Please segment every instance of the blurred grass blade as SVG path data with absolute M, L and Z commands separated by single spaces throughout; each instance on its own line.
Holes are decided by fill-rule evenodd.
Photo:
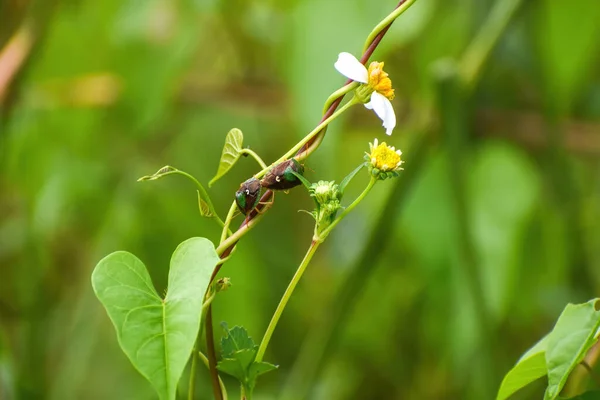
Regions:
M 230 170 L 240 157 L 242 153 L 243 137 L 242 131 L 236 128 L 232 128 L 228 133 L 225 140 L 225 143 L 217 172 L 214 178 L 209 183 L 209 187 L 210 187 Z
M 164 300 L 157 294 L 145 265 L 133 254 L 121 251 L 110 254 L 99 262 L 92 275 L 92 285 L 97 296 L 105 308 L 116 329 L 119 344 L 136 369 L 151 383 L 161 400 L 175 400 L 177 385 L 190 355 L 200 327 L 202 306 L 205 292 L 209 284 L 211 274 L 219 259 L 213 244 L 206 238 L 191 238 L 179 245 L 173 254 L 169 272 L 168 292 Z

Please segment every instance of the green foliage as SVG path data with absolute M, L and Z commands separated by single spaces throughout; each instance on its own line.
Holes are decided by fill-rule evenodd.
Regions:
M 544 398 L 554 400 L 558 397 L 570 374 L 583 359 L 588 351 L 597 341 L 596 334 L 600 325 L 600 313 L 597 309 L 598 298 L 583 304 L 569 304 L 563 311 L 548 338 L 546 357 L 548 372 L 548 387 Z
M 228 329 L 226 324 L 222 324 L 226 335 L 221 340 L 222 354 L 223 358 L 216 367 L 221 371 L 230 375 L 238 379 L 247 392 L 251 394 L 256 382 L 257 378 L 261 375 L 278 368 L 278 366 L 265 362 L 256 362 L 255 360 L 258 347 L 248 334 L 245 328 L 238 326 Z
M 440 131 L 431 67 L 441 57 L 461 58 L 499 0 L 419 0 L 392 26 L 371 59 L 384 62 L 396 90 L 397 129 L 388 139 L 370 111 L 357 107 L 332 125 L 306 171 L 307 180 L 340 180 L 355 167 L 370 140 L 384 138 L 404 151 L 407 171 L 395 182 L 375 188 L 367 206 L 349 219 L 327 245 L 280 323 L 269 352 L 284 368 L 261 391 L 261 397 L 291 399 L 304 387 L 308 398 L 355 399 L 381 398 L 487 400 L 495 397 L 503 375 L 513 367 L 523 348 L 550 330 L 566 303 L 596 298 L 600 287 L 600 185 L 598 125 L 600 117 L 599 1 L 526 0 L 499 39 L 467 101 L 466 153 L 448 153 Z M 151 386 L 124 358 L 104 309 L 94 296 L 88 279 L 96 260 L 116 250 L 125 248 L 144 261 L 159 293 L 167 286 L 167 263 L 177 245 L 190 236 L 218 237 L 222 231 L 212 220 L 194 215 L 199 207 L 189 186 L 175 182 L 135 185 L 135 178 L 172 163 L 207 183 L 216 171 L 226 134 L 233 126 L 243 129 L 244 139 L 271 162 L 320 120 L 324 99 L 345 81 L 332 66 L 341 50 L 358 55 L 366 34 L 398 1 L 283 0 L 279 1 L 169 0 L 41 1 L 0 1 L 0 54 L 15 54 L 4 46 L 22 22 L 37 36 L 0 108 L 0 399 L 115 399 L 148 400 L 156 397 Z M 236 321 L 250 332 L 262 332 L 300 256 L 301 234 L 313 223 L 295 210 L 312 208 L 312 199 L 299 192 L 276 196 L 275 206 L 223 268 L 237 283 L 234 289 L 216 297 L 214 319 Z M 457 253 L 459 230 L 448 177 L 459 157 L 467 163 L 464 196 L 490 330 L 483 337 Z M 218 212 L 226 212 L 237 186 L 256 171 L 243 159 L 210 192 Z M 542 399 L 544 377 L 512 396 L 516 399 Z M 321 347 L 324 325 L 338 315 L 331 346 Z M 345 198 L 353 198 L 368 178 L 361 172 L 345 190 Z M 299 366 L 320 356 L 327 368 L 314 368 L 314 378 L 304 374 Z M 198 365 L 198 389 L 210 387 L 208 372 Z M 492 384 L 480 391 L 479 372 L 492 371 Z M 2 57 L 2 72 L 17 58 Z M 300 361 L 287 342 L 303 349 Z M 490 364 L 477 363 L 489 350 Z M 291 397 L 279 396 L 282 383 Z M 564 153 L 566 163 L 558 163 L 557 153 Z M 231 384 L 229 398 L 239 398 Z M 574 180 L 570 186 L 557 171 Z
M 598 298 L 582 304 L 570 304 L 565 307 L 552 331 L 522 356 L 515 366 L 505 376 L 498 393 L 497 400 L 505 400 L 520 389 L 534 381 L 546 375 L 548 376 L 548 385 L 544 398 L 548 400 L 558 399 L 570 375 L 578 364 L 582 362 L 587 353 L 597 341 L 597 333 L 600 326 L 600 313 L 597 309 Z
M 524 354 L 514 367 L 510 370 L 504 378 L 501 385 L 497 396 L 497 400 L 502 400 L 506 399 L 519 390 L 536 380 L 546 375 L 547 371 L 545 354 L 548 340 L 548 336 L 546 336 Z
M 110 254 L 99 262 L 92 275 L 92 285 L 97 296 L 104 306 L 115 327 L 120 346 L 135 367 L 152 385 L 162 400 L 174 400 L 178 382 L 189 357 L 198 333 L 204 296 L 212 272 L 219 259 L 211 242 L 204 238 L 191 238 L 180 244 L 172 255 L 169 273 L 169 284 L 166 297 L 162 299 L 155 290 L 150 277 L 143 263 L 131 253 L 121 251 Z
M 340 199 L 342 197 L 347 186 L 358 173 L 363 168 L 367 165 L 363 163 L 364 164 L 361 164 L 357 167 L 344 178 L 339 185 L 338 189 L 340 194 Z
M 213 214 L 207 202 L 203 199 L 201 194 L 199 190 L 197 190 L 197 196 L 200 215 L 204 217 L 211 217 L 214 215 Z
M 139 182 L 156 180 L 164 177 L 178 172 L 179 171 L 175 168 L 171 166 L 167 165 L 159 169 L 158 171 L 151 175 L 147 175 L 143 176 L 138 179 Z
M 230 170 L 240 157 L 242 153 L 243 138 L 243 134 L 241 130 L 233 127 L 227 134 L 221 157 L 216 175 L 211 180 L 209 183 L 210 188 L 215 182 L 226 174 Z

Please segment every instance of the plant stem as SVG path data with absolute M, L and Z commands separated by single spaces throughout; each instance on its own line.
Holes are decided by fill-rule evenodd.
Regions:
M 229 227 L 237 209 L 236 203 L 235 200 L 232 204 L 226 217 L 225 223 L 223 229 L 220 240 L 220 244 L 221 243 L 226 239 L 228 234 L 232 235 L 231 234 L 230 230 L 229 232 Z
M 595 379 L 593 368 L 597 363 L 600 357 L 600 342 L 596 342 L 588 351 L 584 358 L 581 362 L 581 366 L 578 365 L 570 374 L 561 393 L 561 395 L 572 397 L 584 392 L 587 386 L 589 377 Z
M 252 156 L 264 170 L 267 166 L 260 156 L 255 152 L 248 148 L 244 148 L 246 149 L 242 149 L 241 154 L 246 154 Z
M 241 385 L 240 395 L 240 399 L 243 400 L 251 400 L 252 398 L 252 394 L 251 390 L 247 390 L 247 388 L 243 385 Z
M 188 400 L 194 400 L 195 382 L 196 368 L 197 362 L 198 344 L 198 340 L 197 340 L 194 346 L 194 348 L 192 352 L 192 361 L 189 380 L 188 389 Z
M 198 334 L 192 355 L 192 360 L 189 383 L 188 388 L 188 400 L 194 400 L 195 382 L 195 378 L 197 359 L 196 355 L 199 353 L 199 345 L 202 335 L 204 326 L 201 322 Z M 212 293 L 209 298 L 205 300 L 202 307 L 201 316 L 201 321 L 204 321 L 209 308 L 216 295 L 216 291 L 212 291 Z
M 253 218 L 251 219 L 239 229 L 234 233 L 221 242 L 216 251 L 219 256 L 223 255 L 228 248 L 232 246 L 243 236 L 258 223 L 264 214 L 262 213 L 269 208 L 271 207 L 266 205 L 264 209 Z
M 220 377 L 219 378 L 219 385 L 220 385 L 223 397 L 223 400 L 228 400 L 228 396 L 227 393 L 226 388 Z M 203 353 L 198 351 L 197 353 L 198 357 L 202 360 L 206 367 L 209 368 L 209 363 L 207 358 Z
M 205 323 L 206 329 L 206 342 L 207 352 L 208 368 L 210 373 L 213 391 L 215 400 L 224 400 L 223 391 L 220 382 L 220 378 L 216 366 L 217 362 L 212 326 L 212 307 L 209 305 L 206 315 Z
M 197 179 L 187 172 L 176 169 L 175 170 L 167 172 L 161 175 L 161 177 L 174 174 L 178 174 L 188 178 L 189 179 L 194 182 L 198 189 L 201 194 L 201 196 L 206 202 L 212 215 L 211 218 L 215 219 L 216 221 L 221 227 L 225 227 L 225 225 L 221 218 L 220 218 L 216 212 L 213 204 L 207 192 L 201 183 Z
M 339 216 L 319 235 L 322 240 L 324 240 L 334 227 L 344 218 L 363 200 L 373 187 L 377 181 L 377 178 L 371 177 L 368 185 L 363 191 Z
M 369 47 L 374 41 L 377 35 L 378 35 L 405 11 L 417 0 L 408 0 L 403 3 L 399 5 L 396 9 L 380 22 L 372 31 L 367 38 L 362 52 L 366 52 Z
M 359 103 L 359 100 L 355 97 L 354 97 L 335 112 L 329 117 L 323 121 L 318 125 L 299 142 L 291 149 L 276 161 L 272 164 L 276 165 L 288 159 L 292 156 L 297 152 L 316 135 L 324 128 L 330 123 L 350 108 L 350 107 Z M 259 178 L 263 176 L 267 172 L 269 168 L 265 168 L 255 175 L 255 177 Z
M 326 112 L 317 128 L 313 129 L 314 134 L 303 145 L 299 147 L 297 151 L 303 155 L 299 159 L 305 159 L 317 148 L 321 141 L 322 134 L 328 123 L 332 121 L 335 111 L 341 102 L 345 94 L 345 92 L 333 101 Z M 214 341 L 212 337 L 212 314 L 210 306 L 205 323 L 207 340 L 208 367 L 211 374 L 213 390 L 215 394 L 215 399 L 222 399 L 218 373 L 216 369 L 216 357 L 214 345 Z M 377 34 L 361 57 L 360 62 L 365 64 L 378 46 L 391 25 L 392 21 Z M 259 215 L 255 213 L 254 215 L 250 214 L 249 219 L 242 224 L 236 233 L 241 231 L 245 233 L 248 231 L 245 227 L 255 219 Z M 233 241 L 230 245 L 219 253 L 222 258 L 229 256 L 237 241 Z M 222 264 L 218 264 L 213 272 L 211 280 L 217 275 Z M 268 190 L 260 200 L 268 200 L 270 195 Z M 400 0 L 397 7 L 401 6 L 405 0 Z M 343 107 L 349 107 L 349 104 L 353 103 L 353 99 Z M 345 83 L 345 86 L 353 83 L 349 80 Z M 226 227 L 230 226 L 229 225 L 231 218 L 229 218 Z M 220 247 L 225 243 L 222 239 Z M 232 208 L 236 207 L 234 202 Z M 303 148 L 308 145 L 307 149 Z M 228 231 L 224 228 L 224 232 Z
M 330 106 L 339 98 L 354 90 L 359 86 L 359 82 L 353 81 L 346 84 L 342 87 L 331 94 L 325 102 L 323 110 L 323 114 L 326 114 Z
M 180 170 L 176 170 L 178 171 L 172 171 L 174 172 L 187 177 L 194 182 L 197 186 L 203 197 L 207 203 L 209 207 L 212 214 L 219 220 L 221 224 L 223 224 L 222 220 L 216 214 L 214 206 L 205 188 L 197 181 L 195 177 L 194 177 L 188 173 Z
M 310 245 L 306 254 L 284 293 L 269 324 L 261 342 L 255 358 L 256 362 L 261 362 L 270 340 L 280 318 L 287 304 L 303 274 L 320 244 L 323 241 L 313 240 Z
M 359 255 L 352 265 L 347 268 L 349 272 L 341 284 L 331 303 L 327 305 L 323 315 L 327 316 L 319 326 L 311 328 L 293 365 L 283 389 L 278 398 L 284 400 L 289 400 L 310 397 L 309 392 L 314 385 L 315 377 L 319 376 L 325 365 L 327 358 L 338 343 L 335 339 L 343 329 L 361 295 L 369 276 L 377 266 L 382 267 L 379 261 L 391 240 L 395 222 L 422 170 L 427 161 L 427 152 L 430 147 L 431 132 L 418 132 L 406 153 L 411 155 L 410 168 L 403 172 L 402 177 L 394 185 L 381 208 L 379 215 L 366 236 L 366 242 Z

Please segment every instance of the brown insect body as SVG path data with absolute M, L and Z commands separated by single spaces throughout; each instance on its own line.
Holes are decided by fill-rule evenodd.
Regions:
M 241 184 L 238 190 L 235 195 L 235 200 L 239 210 L 245 215 L 246 215 L 251 211 L 258 205 L 260 198 L 261 188 L 261 184 L 259 180 L 253 177 L 247 180 Z
M 293 158 L 276 165 L 268 171 L 260 183 L 265 188 L 273 190 L 287 190 L 292 188 L 301 184 L 301 181 L 295 176 L 293 172 L 303 175 L 305 167 Z

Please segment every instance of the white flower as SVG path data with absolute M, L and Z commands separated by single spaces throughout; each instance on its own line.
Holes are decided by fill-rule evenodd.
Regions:
M 346 52 L 339 53 L 338 59 L 334 65 L 337 70 L 346 77 L 362 84 L 357 90 L 357 94 L 364 104 L 367 109 L 372 109 L 383 122 L 383 125 L 386 129 L 386 134 L 390 135 L 396 124 L 396 117 L 390 100 L 394 99 L 394 90 L 391 85 L 391 81 L 387 74 L 383 70 L 384 63 L 374 62 L 370 64 L 368 69 L 351 54 Z

